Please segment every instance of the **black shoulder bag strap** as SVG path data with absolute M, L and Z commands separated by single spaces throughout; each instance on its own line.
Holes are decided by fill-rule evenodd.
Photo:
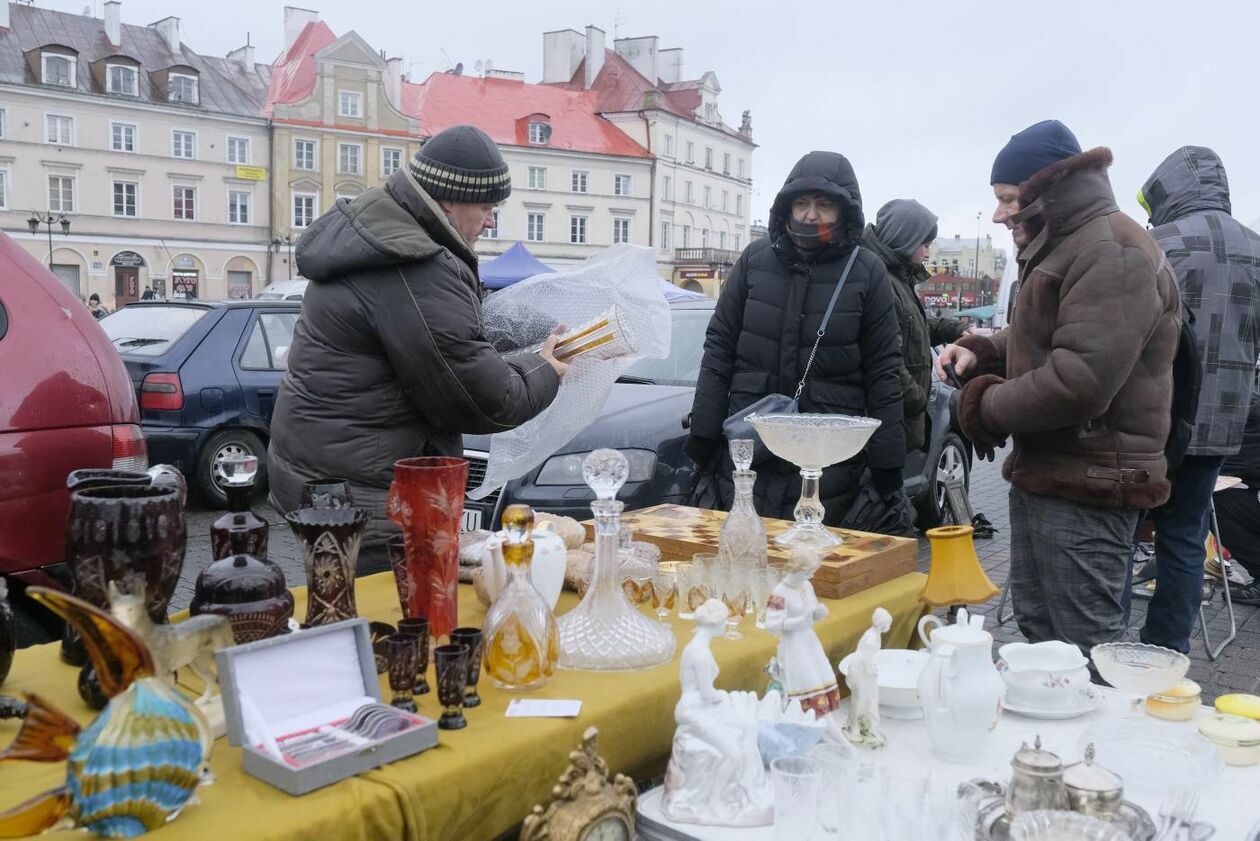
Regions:
M 808 374 L 813 363 L 822 338 L 825 334 L 829 322 L 841 292 L 846 282 L 861 247 L 859 245 L 855 245 L 838 281 L 822 319 L 804 372 L 794 395 L 794 401 L 798 401 L 803 391 Z

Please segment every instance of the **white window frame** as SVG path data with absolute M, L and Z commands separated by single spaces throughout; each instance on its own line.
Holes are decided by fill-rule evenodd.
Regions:
M 733 236 L 733 250 L 737 251 L 737 252 L 741 250 L 740 246 L 741 242 L 741 238 L 740 234 L 736 233 Z
M 712 203 L 712 189 L 710 186 L 706 185 L 703 190 L 704 202 L 703 207 L 706 209 L 711 209 Z
M 116 218 L 138 218 L 140 215 L 140 185 L 138 181 L 126 179 L 111 179 L 110 201 L 111 209 L 111 215 Z M 118 212 L 116 190 L 119 185 L 127 185 L 134 188 L 134 213 L 130 214 Z
M 709 244 L 709 229 L 703 227 L 700 231 L 701 243 L 700 248 L 707 248 Z
M 633 181 L 631 175 L 627 174 L 614 174 L 614 195 L 621 197 L 628 197 L 632 196 Z
M 744 158 L 737 158 L 737 178 L 744 178 Z
M 172 213 L 172 219 L 176 221 L 185 222 L 198 222 L 198 207 L 199 203 L 198 190 L 196 185 L 181 184 L 176 183 L 171 185 Z M 192 212 L 190 216 L 179 217 L 176 213 L 176 190 L 191 190 Z
M 674 135 L 667 133 L 663 137 L 663 156 L 673 158 L 674 156 Z
M 171 134 L 171 157 L 175 159 L 186 160 L 197 160 L 198 135 L 196 131 L 185 129 L 172 129 Z M 187 156 L 176 154 L 176 135 L 186 135 L 192 138 L 191 150 L 192 154 Z
M 363 158 L 364 146 L 360 143 L 344 143 L 338 142 L 337 169 L 338 174 L 359 176 L 363 174 Z M 346 151 L 351 149 L 355 150 L 354 161 L 354 168 L 346 168 L 344 156 Z
M 529 189 L 542 190 L 547 190 L 547 167 L 528 166 L 528 185 Z
M 319 196 L 317 192 L 300 191 L 291 191 L 290 212 L 290 217 L 291 227 L 295 229 L 304 229 L 310 225 L 318 216 Z M 297 215 L 297 201 L 299 198 L 311 200 L 311 209 L 310 220 L 304 224 L 299 225 Z
M 308 172 L 318 171 L 319 155 L 319 141 L 316 139 L 304 138 L 293 138 L 293 169 Z M 298 156 L 298 144 L 309 144 L 311 152 L 310 159 L 311 167 L 301 166 Z
M 587 194 L 590 192 L 590 170 L 576 170 L 571 170 L 570 192 L 576 193 Z M 580 185 L 581 189 L 577 189 Z
M 694 151 L 694 141 L 686 141 L 686 163 L 691 164 L 695 164 Z
M 723 175 L 730 175 L 731 169 L 730 170 L 731 156 L 729 152 L 723 152 Z
M 54 172 L 46 172 L 45 177 L 45 184 L 48 210 L 55 213 L 72 214 L 76 212 L 77 202 L 77 176 Z M 70 209 L 66 209 L 59 196 L 58 206 L 54 207 L 52 200 L 52 186 L 50 181 L 54 178 L 65 179 L 70 182 Z
M 722 212 L 729 212 L 729 190 L 722 190 L 721 196 L 722 196 L 721 208 Z
M 228 186 L 227 195 L 227 218 L 228 224 L 246 226 L 252 224 L 252 198 L 253 194 L 251 190 Z M 236 194 L 245 197 L 244 205 L 246 217 L 244 221 L 239 220 L 233 221 L 233 198 Z
M 11 180 L 9 166 L 0 166 L 0 210 L 5 210 L 9 209 L 9 196 L 12 184 Z
M 545 226 L 546 214 L 541 212 L 531 212 L 527 214 L 527 234 L 526 241 L 531 242 L 541 242 L 545 241 Z
M 138 124 L 119 121 L 110 121 L 110 151 L 129 153 L 136 153 L 138 144 Z M 126 134 L 125 129 L 130 129 L 131 148 L 126 148 Z
M 742 201 L 743 195 L 737 192 L 735 199 L 735 214 L 742 217 L 743 213 Z
M 495 240 L 499 239 L 499 218 L 500 210 L 496 208 L 493 212 L 493 227 L 487 230 L 484 235 L 485 239 Z
M 115 95 L 123 95 L 135 97 L 139 95 L 139 69 L 131 65 L 112 63 L 106 63 L 106 83 L 107 93 Z M 116 90 L 113 86 L 113 72 L 115 69 L 129 71 L 131 74 L 131 85 L 129 90 Z
M 662 175 L 662 199 L 667 201 L 672 200 L 672 177 L 667 175 Z
M 381 174 L 382 178 L 387 178 L 395 172 L 402 168 L 404 149 L 397 147 L 381 147 Z M 387 157 L 391 152 L 397 155 L 396 166 L 392 169 L 387 169 L 386 162 Z
M 0 139 L 3 139 L 7 133 L 7 109 L 0 107 Z
M 624 216 L 614 216 L 612 224 L 612 244 L 628 243 L 632 242 L 632 221 L 630 217 Z M 619 237 L 618 230 L 624 228 L 624 236 Z
M 570 214 L 570 244 L 589 244 L 589 216 L 585 214 Z
M 544 127 L 550 126 L 548 123 L 539 121 L 530 121 L 528 125 L 528 142 L 533 145 L 547 145 L 549 138 L 544 138 Z
M 77 56 L 68 55 L 54 52 L 41 52 L 41 84 L 71 89 L 77 89 Z M 50 59 L 66 60 L 69 64 L 68 85 L 49 81 L 48 64 Z
M 719 248 L 725 251 L 727 244 L 727 233 L 724 231 L 719 231 Z
M 691 226 L 687 225 L 681 225 L 681 235 L 682 239 L 680 247 L 684 249 L 690 247 L 690 240 Z
M 75 146 L 75 118 L 69 115 L 52 113 L 45 113 L 45 143 L 58 146 Z M 68 142 L 62 142 L 60 131 L 56 138 L 50 138 L 51 132 L 51 120 L 65 120 L 68 127 Z
M 343 90 L 338 90 L 338 116 L 356 119 L 362 119 L 364 116 L 364 97 L 362 93 L 357 91 Z M 353 103 L 353 109 L 347 109 L 348 103 Z
M 662 220 L 661 222 L 660 235 L 659 250 L 667 253 L 670 249 L 670 242 L 672 225 L 670 221 Z
M 198 105 L 200 104 L 200 91 L 199 76 L 185 73 L 170 72 L 167 78 L 167 101 L 176 103 Z M 172 83 L 177 79 L 186 80 L 192 83 L 192 91 L 193 95 L 191 99 L 175 98 L 175 89 Z
M 252 164 L 252 145 L 251 138 L 242 136 L 228 135 L 225 140 L 225 149 L 226 161 L 231 164 L 248 165 Z M 233 148 L 234 142 L 244 144 L 244 152 L 243 159 L 233 159 Z
M 713 162 L 714 152 L 713 147 L 705 147 L 705 161 L 704 168 L 707 170 L 712 171 L 713 167 Z
M 693 188 L 693 181 L 687 180 L 684 185 L 684 202 L 687 204 L 693 204 L 693 199 L 694 195 Z

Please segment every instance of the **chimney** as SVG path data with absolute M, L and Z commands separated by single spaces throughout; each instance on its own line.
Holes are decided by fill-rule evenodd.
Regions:
M 171 16 L 149 25 L 156 29 L 162 37 L 171 52 L 176 53 L 180 52 L 181 39 L 180 26 L 180 21 L 178 17 Z
M 298 38 L 308 24 L 319 20 L 319 12 L 292 6 L 285 6 L 284 11 L 284 33 L 285 39 L 284 50 L 287 52 Z
M 605 35 L 604 31 L 592 25 L 587 25 L 585 32 L 585 71 L 583 85 L 586 90 L 591 89 L 599 73 L 602 69 L 605 58 Z
M 659 79 L 657 65 L 658 36 L 643 36 L 645 37 L 615 39 L 614 48 L 618 55 L 629 63 L 652 84 L 656 85 Z
M 226 57 L 229 60 L 236 61 L 248 67 L 252 67 L 255 62 L 254 46 L 249 43 L 228 53 Z
M 386 69 L 384 75 L 384 89 L 387 100 L 394 109 L 401 111 L 401 92 L 403 59 L 399 57 L 391 57 L 386 60 Z
M 104 27 L 106 36 L 111 44 L 115 46 L 120 46 L 121 30 L 120 11 L 121 3 L 117 0 L 108 0 L 104 5 Z M 6 15 L 8 2 L 2 3 L 6 8 Z
M 585 42 L 582 34 L 572 29 L 544 32 L 544 67 L 542 80 L 544 84 L 567 83 L 571 81 L 584 56 Z
M 657 55 L 657 68 L 660 81 L 667 84 L 679 82 L 682 77 L 683 51 L 680 47 L 664 50 L 660 50 Z

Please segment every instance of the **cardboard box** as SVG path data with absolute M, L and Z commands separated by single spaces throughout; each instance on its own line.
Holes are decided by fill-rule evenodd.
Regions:
M 244 771 L 290 794 L 300 795 L 435 746 L 438 742 L 436 721 L 410 713 L 414 725 L 366 744 L 350 745 L 325 760 L 307 764 L 276 756 L 263 745 L 268 736 L 278 744 L 347 720 L 363 705 L 381 703 L 380 692 L 367 620 L 361 618 L 305 630 L 216 651 L 216 658 L 230 745 L 242 747 Z

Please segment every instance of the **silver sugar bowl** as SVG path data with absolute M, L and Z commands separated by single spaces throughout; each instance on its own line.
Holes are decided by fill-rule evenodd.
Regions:
M 1088 744 L 1083 761 L 1067 767 L 1063 772 L 1063 782 L 1071 810 L 1104 820 L 1110 820 L 1118 813 L 1124 801 L 1124 792 L 1121 778 L 1114 773 L 1094 763 L 1095 752 L 1093 744 Z
M 1011 760 L 1013 773 L 1005 795 L 1006 814 L 1012 818 L 1021 813 L 1036 810 L 1064 810 L 1068 808 L 1068 799 L 1064 783 L 1064 766 L 1059 757 L 1053 753 L 1041 749 L 1041 741 L 1038 735 L 1031 749 L 1025 742 Z

